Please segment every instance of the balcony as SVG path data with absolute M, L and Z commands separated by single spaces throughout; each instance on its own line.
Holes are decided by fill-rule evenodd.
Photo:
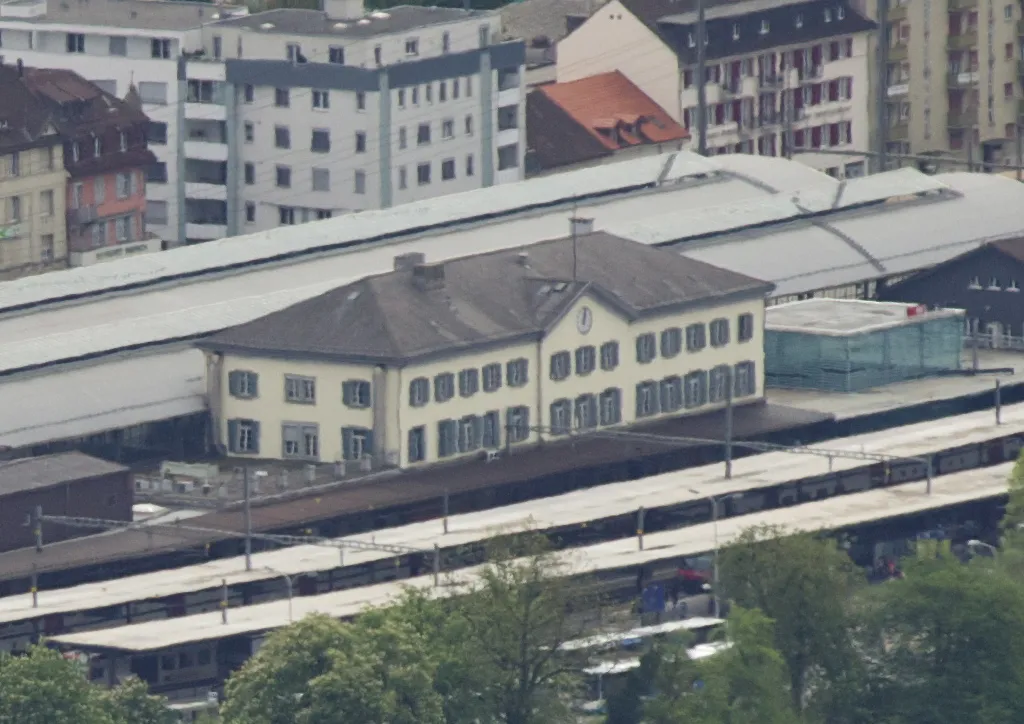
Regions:
M 67 224 L 72 227 L 81 226 L 92 222 L 96 220 L 98 216 L 98 211 L 96 205 L 89 205 L 87 206 L 81 206 L 67 211 Z
M 207 223 L 186 223 L 186 238 L 189 240 L 204 241 L 220 239 L 227 237 L 227 228 L 226 224 Z
M 899 84 L 895 84 L 888 86 L 886 91 L 887 97 L 891 98 L 904 96 L 909 93 L 909 83 L 901 83 Z
M 891 22 L 897 22 L 905 20 L 908 15 L 908 3 L 903 3 L 891 6 L 888 12 L 888 20 Z
M 950 109 L 947 118 L 947 126 L 951 129 L 967 129 L 972 128 L 975 124 L 975 113 L 968 111 Z
M 891 62 L 903 61 L 908 59 L 908 46 L 904 43 L 899 43 L 890 47 L 888 53 L 888 60 Z
M 777 75 L 769 75 L 759 78 L 758 86 L 760 90 L 767 91 L 780 90 L 785 88 L 786 84 L 785 75 L 779 74 Z
M 957 11 L 973 9 L 978 6 L 978 0 L 948 0 L 948 11 Z
M 227 161 L 228 155 L 228 148 L 226 144 L 204 140 L 185 140 L 185 158 L 219 162 L 223 162 Z
M 1017 29 L 1017 36 L 1024 36 L 1024 19 L 1017 21 L 1016 25 Z
M 782 115 L 779 111 L 771 110 L 760 112 L 757 117 L 756 121 L 758 129 L 780 125 L 782 122 Z
M 69 254 L 69 262 L 72 267 L 87 266 L 102 262 L 161 251 L 162 247 L 162 239 L 152 234 L 148 233 L 141 239 L 110 246 L 105 246 L 93 249 L 74 249 Z
M 823 77 L 823 64 L 806 68 L 800 68 L 798 71 L 798 80 L 801 82 L 807 82 L 819 80 Z
M 894 141 L 906 141 L 909 137 L 909 128 L 907 123 L 899 123 L 889 127 L 887 135 L 887 140 L 891 142 Z
M 977 83 L 978 79 L 978 74 L 976 70 L 969 72 L 949 72 L 947 75 L 947 84 L 949 88 L 959 88 Z
M 950 35 L 947 39 L 947 49 L 957 51 L 968 50 L 978 45 L 978 37 L 977 30 L 970 30 L 957 35 Z
M 1024 60 L 1018 60 L 1016 63 L 1016 75 L 1019 77 L 1024 77 Z

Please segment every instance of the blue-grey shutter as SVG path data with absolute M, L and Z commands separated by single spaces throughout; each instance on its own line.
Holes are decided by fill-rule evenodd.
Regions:
M 589 395 L 587 400 L 589 427 L 596 427 L 598 424 L 598 403 L 596 397 L 593 395 Z
M 253 444 L 251 452 L 258 454 L 260 451 L 260 423 L 256 420 L 251 422 Z
M 635 416 L 640 417 L 644 416 L 643 406 L 642 402 L 643 396 L 644 383 L 640 383 L 636 385 L 636 405 Z
M 230 371 L 228 375 L 228 381 L 229 393 L 233 396 L 238 396 L 240 388 L 240 379 L 241 373 L 237 371 Z
M 344 427 L 346 428 L 342 428 L 342 458 L 345 460 L 352 460 L 352 432 L 351 428 Z
M 372 430 L 367 430 L 365 434 L 365 453 L 371 455 L 375 454 L 374 445 L 374 435 Z
M 229 452 L 237 452 L 238 450 L 239 424 L 237 420 L 228 420 L 227 425 L 228 434 L 227 447 Z
M 249 373 L 249 377 L 251 389 L 251 397 L 255 398 L 258 397 L 259 389 L 259 375 L 254 372 Z
M 474 416 L 473 427 L 474 437 L 473 448 L 476 449 L 482 447 L 483 443 L 483 429 L 484 425 L 482 416 Z

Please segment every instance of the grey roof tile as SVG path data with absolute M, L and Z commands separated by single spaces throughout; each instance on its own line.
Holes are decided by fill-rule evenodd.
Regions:
M 771 286 L 762 281 L 679 255 L 600 232 L 580 236 L 577 241 L 577 281 L 573 283 L 573 243 L 569 237 L 502 251 L 471 256 L 444 262 L 444 286 L 428 290 L 416 285 L 410 269 L 368 277 L 242 325 L 223 331 L 200 343 L 204 349 L 387 362 L 401 362 L 538 334 L 555 322 L 582 292 L 589 291 L 631 318 L 677 306 L 698 305 L 730 294 L 765 294 Z
M 59 454 L 0 462 L 0 495 L 31 490 L 43 489 L 65 483 L 94 478 L 113 473 L 125 472 L 129 469 L 123 466 L 77 452 L 70 452 Z

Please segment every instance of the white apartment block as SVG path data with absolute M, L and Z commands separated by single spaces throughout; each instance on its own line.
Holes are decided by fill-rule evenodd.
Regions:
M 876 25 L 852 8 L 847 0 L 745 0 L 709 7 L 705 17 L 705 76 L 707 147 L 711 154 L 738 153 L 789 156 L 836 176 L 861 175 L 865 170 L 865 157 L 857 152 L 869 150 L 872 118 L 869 111 L 871 88 L 868 37 Z M 698 104 L 697 13 L 683 11 L 671 0 L 612 0 L 558 45 L 558 82 L 566 81 L 609 70 L 619 70 L 688 128 L 696 144 L 699 133 Z
M 359 0 L 326 0 L 324 11 L 281 9 L 252 15 L 233 7 L 149 0 L 31 1 L 0 3 L 0 39 L 4 52 L 23 58 L 26 65 L 75 68 L 81 75 L 122 96 L 134 84 L 152 121 L 150 145 L 160 161 L 148 176 L 148 229 L 173 242 L 193 243 L 522 179 L 524 147 L 523 42 L 491 42 L 499 36 L 500 18 L 494 13 L 406 6 L 368 14 Z

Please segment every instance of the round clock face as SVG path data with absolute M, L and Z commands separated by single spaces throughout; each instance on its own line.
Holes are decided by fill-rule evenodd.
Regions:
M 588 307 L 582 307 L 577 314 L 577 326 L 578 330 L 581 334 L 585 334 L 589 332 L 592 326 L 593 318 L 592 310 Z

